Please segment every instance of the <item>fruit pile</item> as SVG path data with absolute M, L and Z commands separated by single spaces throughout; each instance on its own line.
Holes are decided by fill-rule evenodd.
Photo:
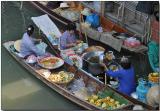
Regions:
M 119 103 L 121 102 L 117 101 L 109 96 L 105 97 L 106 98 L 101 98 L 97 95 L 93 95 L 89 97 L 88 100 L 90 103 L 94 105 L 103 109 L 107 109 L 110 110 L 119 108 L 125 105 L 126 104 L 121 104 Z
M 73 79 L 74 75 L 74 74 L 62 71 L 58 72 L 60 73 L 51 74 L 48 79 L 52 81 L 52 82 L 59 83 L 65 83 L 69 82 Z
M 159 82 L 160 74 L 156 72 L 152 73 L 150 73 L 148 77 L 148 80 L 152 82 L 157 83 Z

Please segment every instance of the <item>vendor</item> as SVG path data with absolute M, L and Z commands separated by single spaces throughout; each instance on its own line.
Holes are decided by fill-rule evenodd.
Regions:
M 20 50 L 20 54 L 24 57 L 26 57 L 33 54 L 33 55 L 38 56 L 39 55 L 43 55 L 42 51 L 35 46 L 35 42 L 40 41 L 42 40 L 40 39 L 34 39 L 32 36 L 32 35 L 34 31 L 34 27 L 31 25 L 30 24 L 27 28 L 27 29 L 26 33 L 24 33 L 21 41 Z
M 63 50 L 76 46 L 79 42 L 80 44 L 80 41 L 78 40 L 76 40 L 75 34 L 76 26 L 73 24 L 68 24 L 67 27 L 66 31 L 64 32 L 60 38 L 60 49 Z
M 114 78 L 118 78 L 120 85 L 119 83 L 118 91 L 122 92 L 122 93 L 130 96 L 132 92 L 134 92 L 136 88 L 134 87 L 136 87 L 135 84 L 135 76 L 134 69 L 131 65 L 131 64 L 130 60 L 126 57 L 122 57 L 121 60 L 121 62 L 120 63 L 122 68 L 117 71 L 107 70 L 106 73 L 107 75 L 112 77 Z M 106 66 L 105 68 L 107 69 Z
M 159 63 L 159 43 L 158 45 L 159 37 L 159 33 L 160 35 L 159 28 L 159 12 L 155 12 L 154 15 L 155 17 L 152 23 L 152 41 L 149 42 L 148 47 L 148 56 L 151 67 L 154 72 L 160 72 Z

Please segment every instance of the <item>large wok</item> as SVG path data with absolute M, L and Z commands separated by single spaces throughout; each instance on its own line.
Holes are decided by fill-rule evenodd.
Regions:
M 103 73 L 104 72 L 104 68 L 101 64 L 101 61 L 103 61 L 104 51 L 95 51 L 97 52 L 92 52 L 84 53 L 82 57 L 83 59 L 83 66 L 86 70 L 87 69 L 88 72 L 95 76 L 96 76 Z M 99 62 L 95 63 L 96 62 L 91 62 L 89 61 L 91 57 L 95 57 L 95 56 L 99 57 Z

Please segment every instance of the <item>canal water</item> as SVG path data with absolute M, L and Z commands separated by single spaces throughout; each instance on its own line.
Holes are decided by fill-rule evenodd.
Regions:
M 2 87 L 1 85 L 2 91 L 2 109 L 5 110 L 19 110 L 23 109 L 28 110 L 32 109 L 41 110 L 61 109 L 74 110 L 82 110 L 83 108 L 68 100 L 53 90 L 36 78 L 15 61 L 4 48 L 5 47 L 1 47 L 1 59 L 2 65 L 1 69 L 2 69 L 1 73 L 2 83 L 1 81 Z M 36 9 L 28 2 L 23 2 L 23 6 L 22 9 L 20 8 L 21 4 L 21 2 L 3 2 L 5 1 L 1 2 L 1 40 L 2 43 L 6 41 L 20 39 L 25 31 L 26 26 L 27 26 L 34 23 L 31 21 L 31 17 L 38 16 L 42 15 L 43 13 Z M 121 51 L 121 53 L 117 54 L 121 56 L 123 55 L 130 55 L 133 57 L 131 58 L 134 68 L 135 68 L 136 78 L 143 77 L 147 78 L 148 73 L 152 71 L 151 70 L 148 61 L 147 55 L 139 54 L 128 53 L 127 51 Z M 58 22 L 54 21 L 59 28 L 64 28 L 64 26 Z M 35 37 L 39 38 L 38 32 L 38 28 L 36 28 L 36 30 Z
M 82 110 L 83 108 L 68 100 L 53 90 L 36 78 L 16 62 L 2 46 L 1 48 L 1 52 L 2 52 L 1 56 L 2 66 L 1 76 L 2 80 L 1 84 L 2 92 L 2 110 L 23 110 L 21 109 L 28 110 L 32 109 L 41 110 L 61 109 L 72 110 Z M 20 39 L 25 31 L 25 27 L 30 24 L 32 24 L 31 17 L 36 16 L 42 15 L 43 14 L 31 6 L 31 4 L 27 2 L 23 2 L 23 6 L 21 10 L 20 9 L 20 2 L 1 2 L 1 24 L 2 22 L 1 29 L 1 41 L 2 43 L 6 41 Z

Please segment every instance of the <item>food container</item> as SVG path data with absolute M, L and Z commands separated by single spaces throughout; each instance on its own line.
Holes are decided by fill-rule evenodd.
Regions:
M 98 52 L 93 52 L 85 53 L 82 55 L 83 61 L 83 65 L 88 71 L 90 73 L 94 75 L 96 75 L 100 74 L 104 72 L 104 68 L 101 64 L 101 63 L 103 60 L 102 61 L 103 57 L 101 56 L 104 56 L 104 52 L 102 51 L 96 51 Z M 95 61 L 93 60 L 92 62 L 91 59 L 95 57 Z
M 28 58 L 26 60 L 27 63 L 32 64 L 37 62 L 37 60 L 36 56 L 32 55 L 28 56 Z
M 97 94 L 95 94 L 91 95 L 88 99 L 89 103 L 91 103 L 91 104 L 96 106 L 104 110 L 115 110 L 113 109 L 117 110 L 121 109 L 126 108 L 131 105 L 133 104 L 122 96 L 117 93 L 112 91 L 112 90 L 109 89 L 111 88 L 105 87 L 105 88 L 97 92 Z
M 150 73 L 148 77 L 148 80 L 154 83 L 158 83 L 160 78 L 160 75 L 157 73 Z
M 95 52 L 98 51 L 104 52 L 105 50 L 103 47 L 99 46 L 91 46 L 86 49 L 85 50 L 86 53 L 90 52 L 94 52 L 95 50 Z
M 72 55 L 74 56 L 70 56 L 69 58 L 71 61 L 73 66 L 74 65 L 78 67 L 78 68 L 82 68 L 83 64 L 82 58 L 77 55 Z
M 124 45 L 128 47 L 132 47 L 131 48 L 137 47 L 141 45 L 140 41 L 135 38 L 131 37 L 129 38 L 128 38 L 124 41 Z
M 48 78 L 48 80 L 54 83 L 61 84 L 66 84 L 71 82 L 74 78 L 74 74 L 70 72 L 61 71 L 57 73 L 52 73 Z
M 38 72 L 38 73 L 44 77 L 47 78 L 50 76 L 51 72 L 49 70 L 45 69 L 41 69 L 36 71 Z
M 55 69 L 61 67 L 64 63 L 65 62 L 61 59 L 57 57 L 44 57 L 46 58 L 38 59 L 40 58 L 37 59 L 38 63 L 38 65 L 46 69 Z

